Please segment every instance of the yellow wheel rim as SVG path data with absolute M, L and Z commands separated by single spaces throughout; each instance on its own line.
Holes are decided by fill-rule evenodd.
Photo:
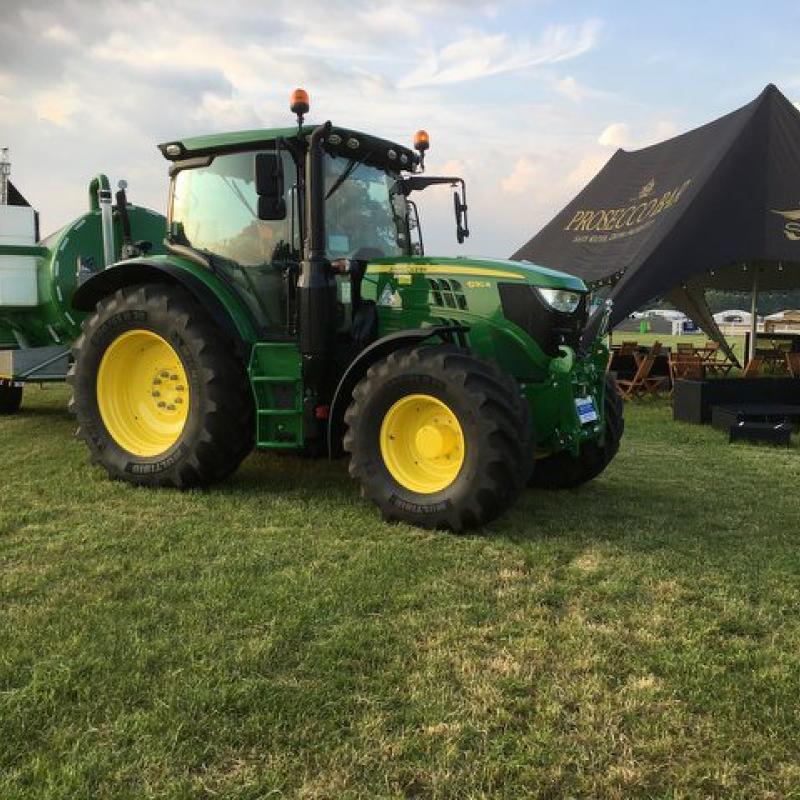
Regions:
M 417 493 L 429 494 L 441 491 L 453 483 L 461 470 L 465 456 L 464 436 L 459 422 L 453 411 L 443 402 L 432 396 L 424 394 L 413 394 L 396 401 L 385 415 L 380 432 L 380 447 L 383 460 L 392 477 L 403 487 Z
M 123 334 L 113 341 L 104 354 L 99 367 L 96 386 L 99 411 L 108 433 L 120 447 L 137 456 L 152 457 L 165 452 L 179 440 L 188 417 L 190 396 L 187 376 L 179 356 L 168 342 L 153 332 L 146 330 L 132 330 Z

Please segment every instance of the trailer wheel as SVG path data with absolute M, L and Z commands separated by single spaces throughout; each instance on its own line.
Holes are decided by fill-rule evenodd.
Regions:
M 606 373 L 605 384 L 605 404 L 606 434 L 604 443 L 600 445 L 594 442 L 587 442 L 582 446 L 580 454 L 576 459 L 567 452 L 561 452 L 537 461 L 529 482 L 531 487 L 553 490 L 574 488 L 595 478 L 601 474 L 617 454 L 624 429 L 623 404 L 614 377 Z
M 7 415 L 13 414 L 19 411 L 22 402 L 23 388 L 12 384 L 4 383 L 0 383 L 0 414 Z
M 126 287 L 99 302 L 96 311 L 87 319 L 73 349 L 74 362 L 67 381 L 73 386 L 73 408 L 79 424 L 78 434 L 88 445 L 93 461 L 103 466 L 110 477 L 141 485 L 187 488 L 220 481 L 236 469 L 253 445 L 253 403 L 245 368 L 223 335 L 197 303 L 180 288 L 162 284 Z
M 457 531 L 480 526 L 501 514 L 513 504 L 528 479 L 530 460 L 530 422 L 519 400 L 519 384 L 492 364 L 473 357 L 468 351 L 449 345 L 400 350 L 373 365 L 354 390 L 352 402 L 345 415 L 344 449 L 350 454 L 349 474 L 360 483 L 362 495 L 376 503 L 386 521 L 401 521 L 425 528 L 445 528 Z

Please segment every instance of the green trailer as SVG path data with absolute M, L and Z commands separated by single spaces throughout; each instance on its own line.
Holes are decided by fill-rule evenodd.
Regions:
M 459 531 L 480 526 L 509 508 L 526 486 L 574 487 L 597 476 L 616 454 L 623 428 L 622 403 L 606 371 L 608 352 L 600 335 L 585 341 L 589 294 L 580 279 L 521 261 L 431 257 L 424 252 L 415 194 L 437 186 L 453 187 L 457 240 L 468 238 L 466 187 L 459 177 L 426 175 L 423 166 L 429 137 L 420 131 L 413 148 L 329 123 L 314 127 L 302 124 L 308 97 L 298 90 L 291 101 L 298 127 L 212 135 L 171 141 L 159 146 L 169 163 L 170 186 L 163 252 L 126 257 L 83 281 L 69 297 L 76 326 L 63 333 L 66 338 L 77 333 L 78 315 L 86 315 L 72 350 L 73 407 L 90 456 L 114 478 L 145 486 L 184 488 L 209 485 L 230 475 L 253 448 L 318 456 L 349 456 L 349 472 L 386 519 Z
M 163 253 L 165 217 L 149 209 L 128 204 L 124 181 L 117 192 L 116 206 L 112 206 L 112 194 L 107 176 L 98 174 L 89 184 L 89 207 L 87 212 L 51 235 L 40 239 L 38 214 L 8 180 L 9 164 L 4 153 L 0 163 L 0 205 L 0 413 L 15 413 L 20 407 L 25 383 L 64 382 L 71 362 L 71 347 L 80 330 L 85 314 L 73 307 L 71 300 L 79 285 L 123 257 L 146 252 Z

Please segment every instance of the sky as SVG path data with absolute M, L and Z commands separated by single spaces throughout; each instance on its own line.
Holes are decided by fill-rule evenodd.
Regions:
M 741 0 L 656 3 L 524 0 L 262 0 L 258 2 L 190 0 L 25 0 L 3 0 L 0 11 L 0 145 L 11 148 L 12 180 L 40 213 L 42 233 L 49 233 L 86 210 L 88 181 L 99 171 L 128 181 L 130 201 L 165 212 L 168 168 L 155 144 L 188 135 L 294 124 L 287 105 L 291 90 L 300 85 L 311 93 L 311 123 L 327 120 L 408 144 L 419 127 L 431 134 L 428 173 L 459 174 L 467 179 L 472 235 L 462 247 L 455 242 L 451 192 L 430 188 L 419 197 L 427 253 L 507 257 L 532 236 L 591 179 L 618 147 L 635 149 L 688 130 L 749 102 L 769 83 L 774 83 L 796 104 L 800 103 L 800 2 L 779 0 L 758 4 Z

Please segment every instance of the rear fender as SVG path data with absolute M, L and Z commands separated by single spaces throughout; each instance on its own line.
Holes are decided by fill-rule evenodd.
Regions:
M 140 260 L 119 263 L 93 276 L 78 288 L 72 297 L 72 305 L 75 309 L 86 312 L 92 312 L 99 301 L 125 287 L 146 284 L 162 283 L 181 286 L 203 307 L 221 331 L 229 337 L 236 347 L 238 353 L 247 364 L 251 344 L 257 339 L 255 323 L 247 310 L 223 282 L 209 271 L 201 277 L 195 273 L 195 268 L 185 266 L 181 263 L 161 259 L 152 261 Z

